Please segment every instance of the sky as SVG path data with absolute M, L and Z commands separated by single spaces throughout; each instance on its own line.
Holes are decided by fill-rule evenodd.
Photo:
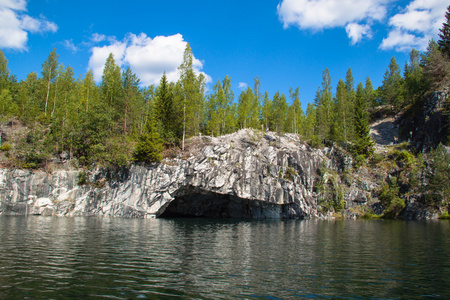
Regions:
M 267 0 L 252 1 L 170 0 L 158 1 L 76 0 L 0 0 L 0 48 L 5 53 L 10 71 L 21 81 L 32 71 L 40 74 L 43 63 L 54 47 L 59 55 L 59 62 L 74 69 L 76 75 L 84 77 L 88 70 L 92 70 L 97 81 L 100 82 L 104 64 L 109 53 L 113 53 L 116 61 L 122 68 L 131 67 L 141 80 L 142 86 L 159 83 L 162 73 L 166 72 L 169 80 L 176 81 L 179 75 L 177 69 L 181 62 L 185 47 L 188 42 L 193 50 L 195 71 L 206 75 L 208 91 L 220 79 L 230 76 L 235 98 L 249 86 L 253 88 L 255 76 L 260 76 L 261 91 L 268 91 L 271 98 L 276 91 L 289 95 L 289 88 L 299 88 L 302 105 L 305 110 L 307 102 L 313 102 L 315 94 L 322 81 L 322 72 L 328 67 L 334 88 L 340 78 L 345 79 L 346 71 L 351 67 L 356 83 L 365 81 L 369 75 L 375 88 L 380 85 L 391 58 L 395 56 L 400 66 L 404 66 L 412 48 L 425 52 L 429 39 L 437 39 L 449 1 L 445 0 Z

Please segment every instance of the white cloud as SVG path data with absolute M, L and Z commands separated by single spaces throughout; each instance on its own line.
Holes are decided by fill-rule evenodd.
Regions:
M 247 89 L 248 85 L 247 83 L 243 82 L 239 82 L 239 87 L 238 85 L 239 89 L 243 90 Z
M 89 62 L 89 68 L 93 70 L 94 76 L 97 81 L 101 80 L 104 65 L 109 53 L 113 53 L 116 63 L 120 66 L 130 66 L 133 71 L 138 75 L 143 85 L 158 84 L 164 71 L 169 81 L 176 81 L 179 77 L 178 67 L 183 62 L 183 54 L 187 44 L 180 33 L 170 36 L 158 36 L 152 39 L 143 33 L 138 35 L 132 34 L 127 35 L 123 41 L 113 41 L 107 37 L 102 35 L 97 35 L 102 41 L 109 40 L 111 44 L 101 47 L 92 47 L 92 55 Z M 201 71 L 203 67 L 203 63 L 194 57 L 193 64 L 194 70 L 197 74 L 202 73 L 205 75 L 207 82 L 211 82 L 211 77 Z
M 55 32 L 58 30 L 58 26 L 54 23 L 48 20 L 42 15 L 38 18 L 34 18 L 22 12 L 26 10 L 26 0 L 0 0 L 0 48 L 10 48 L 20 50 L 26 50 L 26 44 L 28 40 L 28 32 L 32 33 Z
M 74 53 L 78 51 L 78 49 L 73 42 L 73 40 L 71 39 L 69 40 L 64 40 L 62 43 L 65 48 L 73 52 Z
M 393 16 L 389 20 L 389 25 L 391 26 L 391 30 L 387 38 L 385 38 L 380 46 L 380 48 L 384 50 L 389 49 L 395 49 L 401 51 L 406 51 L 415 48 L 419 50 L 425 50 L 428 44 L 428 40 L 431 38 L 436 38 L 442 25 L 445 20 L 444 16 L 448 5 L 448 0 L 414 0 L 401 12 Z
M 391 0 L 366 0 L 362 1 L 358 0 L 283 0 L 277 7 L 278 14 L 284 28 L 286 28 L 292 25 L 302 29 L 320 30 L 328 28 L 344 27 L 353 45 L 361 40 L 364 36 L 371 37 L 369 24 L 375 21 L 381 21 L 386 15 L 386 4 Z M 366 24 L 361 26 L 360 22 Z
M 381 20 L 386 14 L 386 9 L 385 5 L 388 0 L 367 0 L 363 1 L 357 0 L 283 0 L 277 7 L 278 14 L 285 28 L 294 25 L 302 29 L 318 29 L 338 27 L 342 27 L 349 23 L 361 21 L 366 19 Z
M 369 25 L 363 25 L 356 23 L 348 23 L 345 28 L 348 36 L 351 40 L 351 44 L 354 45 L 360 41 L 361 41 L 364 36 L 366 36 L 370 38 L 372 37 L 371 29 Z
M 417 49 L 422 50 L 426 49 L 428 42 L 430 38 L 429 36 L 422 36 L 422 37 L 400 30 L 393 30 L 389 33 L 387 38 L 383 39 L 381 46 L 380 44 L 380 49 L 385 50 L 391 49 L 395 49 L 399 51 L 407 51 L 413 48 Z
M 2 8 L 14 10 L 25 10 L 26 8 L 26 1 L 24 0 L 0 0 L 0 7 Z

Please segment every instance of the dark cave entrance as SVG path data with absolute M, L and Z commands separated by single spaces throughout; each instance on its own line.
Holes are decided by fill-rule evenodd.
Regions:
M 212 193 L 192 193 L 175 198 L 166 208 L 159 217 L 164 218 L 176 218 L 180 217 L 187 218 L 197 218 L 201 217 L 208 218 L 234 218 L 257 219 L 267 219 L 265 218 L 277 219 L 281 219 L 282 206 L 264 201 L 243 199 L 232 195 L 228 195 Z

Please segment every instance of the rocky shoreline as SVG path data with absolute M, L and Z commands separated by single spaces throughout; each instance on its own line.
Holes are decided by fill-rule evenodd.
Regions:
M 353 160 L 336 146 L 315 149 L 300 141 L 298 136 L 293 134 L 278 135 L 272 132 L 267 133 L 255 130 L 244 129 L 232 134 L 220 137 L 195 137 L 189 140 L 187 152 L 172 158 L 165 158 L 162 163 L 150 165 L 134 165 L 116 169 L 79 170 L 66 165 L 52 172 L 0 169 L 0 215 L 85 216 L 135 217 L 144 218 L 186 216 L 191 217 L 273 219 L 356 218 L 369 210 L 376 213 L 380 206 L 376 191 L 379 187 L 380 177 L 387 174 L 371 174 L 364 168 L 349 175 Z M 428 211 L 412 198 L 408 201 L 402 217 L 410 219 L 437 219 L 437 213 Z M 341 200 L 342 209 L 336 210 L 331 204 Z M 81 183 L 80 174 L 86 178 Z

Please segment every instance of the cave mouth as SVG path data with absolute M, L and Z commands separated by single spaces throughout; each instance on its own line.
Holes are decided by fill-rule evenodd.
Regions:
M 228 195 L 213 193 L 193 193 L 177 197 L 171 201 L 164 211 L 159 217 L 162 218 L 237 218 L 250 219 L 280 219 L 283 211 L 283 206 L 265 201 L 244 199 L 232 195 Z

